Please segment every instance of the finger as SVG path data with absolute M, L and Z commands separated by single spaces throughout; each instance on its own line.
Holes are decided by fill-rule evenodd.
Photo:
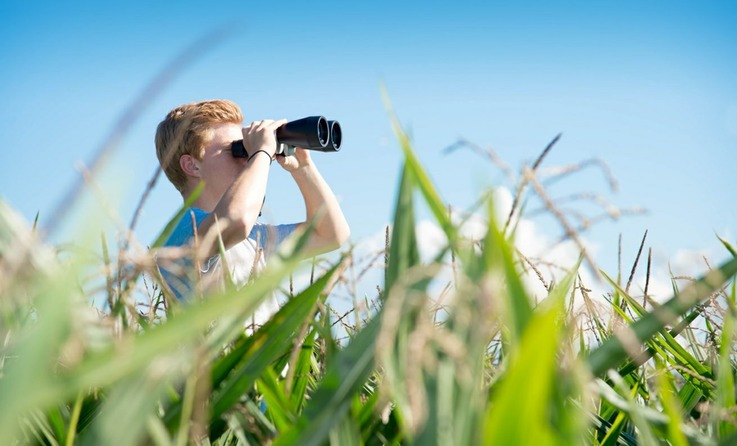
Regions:
M 309 150 L 304 148 L 299 148 L 295 151 L 295 155 L 300 154 L 298 155 L 304 158 L 308 158 L 311 156 Z
M 246 127 L 249 134 L 251 134 L 258 130 L 258 129 L 260 125 L 260 121 L 253 121 L 250 125 Z
M 281 166 L 285 166 L 287 162 L 288 161 L 286 156 L 280 155 L 276 155 L 275 158 L 277 161 Z
M 285 119 L 281 119 L 279 120 L 275 120 L 277 121 L 270 120 L 268 126 L 271 129 L 275 130 L 285 124 L 286 124 L 287 120 Z

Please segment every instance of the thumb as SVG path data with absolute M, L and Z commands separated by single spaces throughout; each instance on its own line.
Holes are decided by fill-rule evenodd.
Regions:
M 287 166 L 288 162 L 288 157 L 284 155 L 277 155 L 275 158 L 279 164 L 283 167 Z

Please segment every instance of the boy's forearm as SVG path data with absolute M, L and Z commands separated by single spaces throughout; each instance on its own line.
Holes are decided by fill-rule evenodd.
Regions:
M 208 231 L 218 222 L 217 226 L 226 249 L 238 243 L 246 238 L 256 221 L 262 205 L 266 190 L 270 159 L 266 156 L 256 156 L 223 195 L 211 213 L 200 225 L 198 229 L 203 236 Z M 208 250 L 211 255 L 217 252 L 217 245 Z
M 310 164 L 292 172 L 293 177 L 299 188 L 305 202 L 306 218 L 308 222 L 317 217 L 311 248 L 319 252 L 326 252 L 337 248 L 348 239 L 350 232 L 349 227 L 335 195 L 314 164 Z

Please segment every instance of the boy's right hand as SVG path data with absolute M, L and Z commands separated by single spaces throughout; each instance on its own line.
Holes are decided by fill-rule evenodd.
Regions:
M 266 151 L 273 160 L 277 148 L 276 129 L 288 122 L 285 118 L 280 120 L 264 120 L 252 122 L 249 126 L 243 127 L 242 131 L 243 135 L 243 143 L 249 158 L 260 150 Z

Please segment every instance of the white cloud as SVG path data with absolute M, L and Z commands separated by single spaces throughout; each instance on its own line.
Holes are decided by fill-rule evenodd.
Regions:
M 694 250 L 690 249 L 680 249 L 670 256 L 664 253 L 654 253 L 650 279 L 648 285 L 648 296 L 658 302 L 663 302 L 672 297 L 674 291 L 671 279 L 673 277 L 679 289 L 685 288 L 691 281 L 704 275 L 710 269 L 718 266 L 713 260 L 724 256 L 724 252 L 719 252 L 715 249 Z M 644 294 L 646 279 L 646 258 L 641 260 L 637 276 L 630 289 L 631 294 L 640 296 Z
M 534 299 L 539 301 L 548 294 L 545 286 L 552 282 L 559 283 L 580 257 L 579 245 L 570 240 L 560 243 L 556 237 L 550 235 L 550 228 L 530 219 L 522 218 L 516 223 L 515 247 L 536 266 L 537 272 L 522 262 L 528 273 L 522 275 L 523 282 Z M 353 272 L 347 270 L 346 275 L 352 278 L 353 283 L 341 285 L 342 290 L 337 293 L 346 305 L 353 302 L 352 296 L 372 298 L 377 295 L 377 285 L 383 287 L 385 235 L 385 227 L 355 244 L 352 251 L 354 260 Z M 663 301 L 672 296 L 671 275 L 699 277 L 707 268 L 702 257 L 712 258 L 713 252 L 678 250 L 672 257 L 654 256 L 648 288 L 648 295 L 656 301 Z M 422 220 L 416 223 L 416 233 L 421 260 L 428 263 L 445 247 L 447 240 L 442 230 L 434 220 Z M 472 240 L 484 239 L 488 225 L 486 216 L 479 212 L 471 215 L 462 215 L 454 211 L 450 217 L 455 224 L 462 224 L 459 229 L 461 235 Z M 603 308 L 607 307 L 603 300 L 614 290 L 605 280 L 597 281 L 590 268 L 582 265 L 578 272 L 592 299 L 601 303 Z M 495 210 L 500 228 L 506 219 L 512 204 L 512 193 L 507 189 L 498 187 L 493 196 Z M 647 255 L 645 251 L 639 262 L 637 273 L 630 287 L 630 294 L 640 301 L 645 288 Z M 431 292 L 437 295 L 453 278 L 449 257 L 444 260 L 446 264 L 437 274 Z M 588 253 L 595 261 L 600 249 L 599 245 L 581 236 L 580 241 L 586 248 Z M 628 278 L 629 271 L 623 273 L 623 288 Z M 576 307 L 582 305 L 582 300 L 577 292 Z M 679 285 L 684 288 L 685 283 L 681 281 Z
M 539 265 L 538 269 L 548 284 L 552 281 L 559 281 L 568 269 L 575 264 L 579 256 L 579 251 L 574 242 L 554 243 L 532 220 L 522 219 L 516 223 L 516 245 L 520 251 L 532 261 Z M 433 260 L 447 243 L 447 238 L 437 223 L 431 220 L 421 220 L 416 225 L 416 234 L 421 261 L 426 262 Z M 488 226 L 487 217 L 479 213 L 468 215 L 461 215 L 457 212 L 452 212 L 451 219 L 454 223 L 460 225 L 459 232 L 462 236 L 470 240 L 480 240 L 485 237 Z M 354 258 L 365 267 L 365 261 L 384 249 L 385 233 L 383 229 L 359 242 L 353 249 Z M 508 189 L 500 188 L 495 190 L 493 198 L 495 213 L 498 219 L 497 224 L 501 226 L 509 213 L 512 205 L 512 195 Z M 523 278 L 524 282 L 529 290 L 539 301 L 548 293 L 537 274 L 531 270 Z M 445 258 L 446 266 L 436 274 L 436 291 L 442 290 L 447 283 L 452 280 L 452 272 L 449 264 L 451 259 Z M 383 281 L 383 270 L 380 274 L 365 274 L 363 280 L 374 282 L 358 284 L 365 289 L 375 289 L 378 280 Z M 594 282 L 589 273 L 582 270 L 581 274 L 588 286 Z M 383 256 L 375 266 L 378 270 L 383 268 Z M 596 251 L 596 246 L 588 246 L 591 253 Z
M 422 220 L 416 224 L 415 230 L 418 243 L 418 248 L 420 257 L 424 262 L 428 262 L 438 255 L 443 248 L 447 245 L 447 238 L 442 230 L 435 222 L 427 220 Z

